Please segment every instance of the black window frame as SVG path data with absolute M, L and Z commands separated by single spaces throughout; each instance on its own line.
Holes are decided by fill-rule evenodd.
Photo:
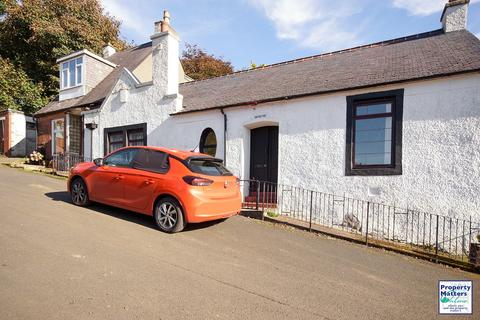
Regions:
M 126 130 L 126 139 L 127 137 L 126 145 L 131 146 L 139 146 L 137 145 L 132 145 L 129 143 L 134 142 L 139 142 L 143 143 L 145 142 L 145 130 L 142 128 L 138 128 L 136 129 L 130 129 Z M 143 137 L 141 138 L 143 139 L 130 139 L 130 134 L 134 132 L 142 132 Z M 146 144 L 142 144 L 144 145 Z
M 104 156 L 110 153 L 109 151 L 110 149 L 109 134 L 115 133 L 122 132 L 123 138 L 122 143 L 124 148 L 129 145 L 128 136 L 128 132 L 134 130 L 143 130 L 143 146 L 147 146 L 147 123 L 142 123 L 138 124 L 131 125 L 121 126 L 106 128 L 104 130 Z
M 202 153 L 210 155 L 214 158 L 217 152 L 218 143 L 217 136 L 215 132 L 212 128 L 208 127 L 209 128 L 205 128 L 202 132 L 199 144 L 199 149 L 200 153 Z M 212 132 L 215 138 L 215 145 L 206 145 L 206 140 L 208 136 Z M 215 154 L 213 155 L 209 154 L 205 152 L 205 149 L 212 149 L 210 148 L 215 148 Z
M 402 175 L 402 142 L 403 120 L 403 111 L 404 89 L 393 90 L 355 95 L 346 97 L 347 102 L 346 133 L 345 170 L 345 176 L 377 176 L 398 175 Z M 392 159 L 391 164 L 385 165 L 378 164 L 374 165 L 355 165 L 354 159 L 355 155 L 355 121 L 357 117 L 355 113 L 357 107 L 363 105 L 384 102 L 392 102 L 392 108 L 391 113 L 377 114 L 369 116 L 361 116 L 360 119 L 368 118 L 392 117 L 392 146 L 391 155 Z
M 113 131 L 106 133 L 107 137 L 107 147 L 106 154 L 113 152 L 123 147 L 125 147 L 125 136 L 122 130 L 118 131 Z M 112 143 L 110 140 L 112 135 L 119 135 L 123 138 L 121 139 L 123 140 L 114 142 L 114 144 L 121 144 L 120 148 L 118 148 L 112 151 L 110 151 L 110 146 L 111 148 Z

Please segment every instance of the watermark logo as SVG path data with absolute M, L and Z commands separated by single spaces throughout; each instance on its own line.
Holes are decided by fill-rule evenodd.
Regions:
M 473 286 L 472 281 L 450 280 L 441 280 L 438 287 L 439 293 L 439 314 L 472 314 L 472 304 Z

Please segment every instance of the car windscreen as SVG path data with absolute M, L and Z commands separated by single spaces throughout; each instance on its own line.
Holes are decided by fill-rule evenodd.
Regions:
M 194 158 L 188 160 L 188 166 L 191 171 L 197 173 L 205 175 L 214 176 L 232 176 L 233 174 L 227 169 L 222 164 L 221 160 L 216 159 L 200 158 Z

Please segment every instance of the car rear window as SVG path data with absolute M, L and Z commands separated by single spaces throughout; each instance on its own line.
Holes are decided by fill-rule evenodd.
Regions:
M 232 176 L 233 174 L 227 169 L 223 165 L 221 160 L 217 159 L 206 159 L 203 158 L 199 159 L 189 159 L 188 164 L 189 169 L 193 172 L 211 176 Z

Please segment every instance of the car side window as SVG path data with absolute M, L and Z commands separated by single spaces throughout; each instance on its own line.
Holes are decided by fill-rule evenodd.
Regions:
M 138 151 L 138 149 L 125 149 L 114 153 L 107 157 L 104 161 L 104 165 L 118 167 L 131 167 L 134 158 Z
M 160 151 L 145 149 L 140 149 L 135 158 L 133 164 L 133 168 L 141 170 L 153 172 L 158 173 L 164 173 L 168 172 L 169 168 L 169 163 L 168 154 Z

